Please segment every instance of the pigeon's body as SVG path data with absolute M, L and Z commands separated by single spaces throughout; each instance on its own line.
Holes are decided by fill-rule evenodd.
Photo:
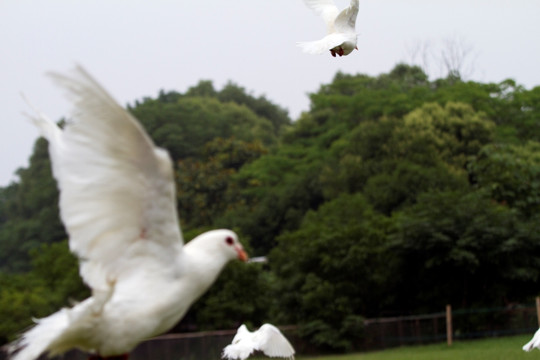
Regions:
M 304 52 L 312 54 L 320 54 L 326 51 L 330 51 L 331 55 L 335 57 L 337 55 L 342 56 L 350 54 L 357 46 L 357 35 L 355 29 L 356 20 L 359 8 L 359 0 L 351 0 L 349 7 L 340 12 L 332 0 L 304 0 L 307 6 L 313 10 L 322 17 L 326 24 L 327 28 L 327 35 L 322 39 L 315 41 L 298 43 Z
M 230 345 L 226 346 L 223 351 L 223 357 L 232 360 L 238 359 L 243 360 L 247 359 L 254 351 L 260 351 L 270 357 L 279 357 L 293 359 L 295 352 L 293 347 L 281 332 L 274 326 L 270 324 L 264 324 L 256 331 L 250 332 L 245 325 L 241 325 L 238 330 Z
M 69 235 L 69 248 L 80 258 L 80 274 L 92 290 L 92 296 L 71 308 L 62 310 L 38 321 L 36 325 L 11 346 L 14 360 L 33 360 L 46 351 L 52 355 L 61 353 L 72 348 L 77 348 L 106 357 L 128 353 L 141 341 L 170 329 L 182 318 L 192 303 L 206 291 L 226 264 L 234 258 L 248 259 L 234 232 L 227 230 L 214 230 L 203 234 L 184 245 L 178 222 L 175 200 L 176 196 L 171 160 L 165 150 L 156 147 L 135 118 L 122 108 L 80 67 L 72 76 L 52 75 L 55 80 L 69 92 L 75 105 L 74 119 L 62 129 L 43 115 L 32 119 L 48 141 L 53 171 L 59 187 L 61 217 Z

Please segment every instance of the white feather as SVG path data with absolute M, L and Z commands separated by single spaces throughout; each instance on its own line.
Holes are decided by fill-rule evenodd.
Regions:
M 346 35 L 338 33 L 332 33 L 319 40 L 308 42 L 300 42 L 297 44 L 305 53 L 312 54 L 321 54 L 341 45 L 349 38 Z
M 92 296 L 70 309 L 64 309 L 41 320 L 10 347 L 15 360 L 32 360 L 44 352 L 58 354 L 75 347 L 105 356 L 122 354 L 130 351 L 138 342 L 166 331 L 181 319 L 191 304 L 211 285 L 227 262 L 235 258 L 248 259 L 235 233 L 229 230 L 215 230 L 202 234 L 184 246 L 177 215 L 175 202 L 176 194 L 171 161 L 166 151 L 156 147 L 137 120 L 125 110 L 80 66 L 70 75 L 51 74 L 52 78 L 67 91 L 74 104 L 75 112 L 63 129 L 39 112 L 32 119 L 48 142 L 53 171 L 59 187 L 61 217 L 69 235 L 69 248 L 80 258 L 80 274 L 92 290 Z
M 334 23 L 336 32 L 349 33 L 355 33 L 355 29 L 356 21 L 359 9 L 359 0 L 351 0 L 349 7 L 342 10 L 337 16 Z
M 327 34 L 322 40 L 307 42 L 298 42 L 297 44 L 305 52 L 311 54 L 319 54 L 330 50 L 332 54 L 347 55 L 356 48 L 357 40 L 357 35 L 355 31 L 356 20 L 359 8 L 359 0 L 351 0 L 350 5 L 340 12 L 336 6 L 333 0 L 304 0 L 306 5 L 323 18 L 327 28 Z
M 270 324 L 263 324 L 257 331 L 249 332 L 246 326 L 242 325 L 238 328 L 237 332 L 230 345 L 226 346 L 223 351 L 222 357 L 232 360 L 236 359 L 245 360 L 255 351 L 260 351 L 270 357 L 279 357 L 293 359 L 295 352 L 293 347 L 282 333 L 274 326 Z
M 321 16 L 327 27 L 327 33 L 331 33 L 335 31 L 334 26 L 334 22 L 339 14 L 339 10 L 335 5 L 333 0 L 304 0 L 304 3 L 318 15 Z
M 521 348 L 525 351 L 530 351 L 535 348 L 539 348 L 540 350 L 540 329 L 538 330 L 537 330 L 532 339 L 526 344 Z
M 182 238 L 179 230 L 175 202 L 175 191 L 171 161 L 167 153 L 162 149 L 156 147 L 137 121 L 114 100 L 114 99 L 79 66 L 72 77 L 55 74 L 50 74 L 58 84 L 67 90 L 75 104 L 74 123 L 68 124 L 62 133 L 50 120 L 43 119 L 41 128 L 56 127 L 55 136 L 50 143 L 50 152 L 60 192 L 60 206 L 62 219 L 70 236 L 70 249 L 85 261 L 80 274 L 92 288 L 106 286 L 106 279 L 95 279 L 94 267 L 104 267 L 104 274 L 114 277 L 118 270 L 114 268 L 123 265 L 116 260 L 143 235 L 165 251 L 153 254 L 165 261 L 169 260 L 167 249 L 172 246 L 181 246 Z

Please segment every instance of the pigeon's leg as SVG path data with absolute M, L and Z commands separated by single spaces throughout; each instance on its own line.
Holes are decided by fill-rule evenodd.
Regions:
M 331 55 L 334 57 L 336 57 L 336 52 L 332 49 L 330 49 Z
M 344 55 L 344 51 L 343 48 L 340 47 L 338 50 L 338 53 L 340 57 Z

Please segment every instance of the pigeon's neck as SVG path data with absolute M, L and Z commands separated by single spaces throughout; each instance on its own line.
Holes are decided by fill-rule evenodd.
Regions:
M 186 264 L 188 270 L 196 279 L 194 280 L 206 288 L 202 291 L 204 291 L 212 284 L 229 260 L 220 252 L 205 245 L 205 243 L 201 243 L 196 241 L 192 241 L 184 246 L 184 252 Z

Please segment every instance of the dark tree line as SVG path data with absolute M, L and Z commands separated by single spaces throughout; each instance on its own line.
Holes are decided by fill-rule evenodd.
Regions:
M 139 118 L 156 143 L 169 149 L 175 161 L 180 217 L 187 240 L 208 228 L 229 227 L 238 232 L 252 255 L 268 255 L 269 264 L 231 264 L 213 288 L 193 308 L 176 330 L 227 328 L 246 322 L 258 325 L 263 321 L 300 325 L 301 333 L 317 346 L 349 350 L 354 338 L 362 335 L 362 318 L 440 310 L 447 302 L 459 307 L 494 306 L 529 301 L 538 293 L 540 261 L 539 209 L 540 197 L 540 87 L 527 90 L 509 79 L 497 84 L 463 81 L 454 75 L 431 81 L 420 68 L 401 64 L 388 73 L 377 76 L 340 74 L 311 95 L 311 108 L 292 123 L 285 110 L 263 97 L 256 97 L 231 82 L 219 91 L 205 80 L 183 93 L 161 91 L 156 99 L 144 98 L 128 108 Z M 28 168 L 19 170 L 19 181 L 0 189 L 0 308 L 9 320 L 0 325 L 0 336 L 6 340 L 26 325 L 31 316 L 42 316 L 66 303 L 67 297 L 79 298 L 87 293 L 76 274 L 76 261 L 68 252 L 56 202 L 57 192 L 51 176 L 45 141 L 38 140 Z M 32 289 L 22 285 L 32 281 Z

